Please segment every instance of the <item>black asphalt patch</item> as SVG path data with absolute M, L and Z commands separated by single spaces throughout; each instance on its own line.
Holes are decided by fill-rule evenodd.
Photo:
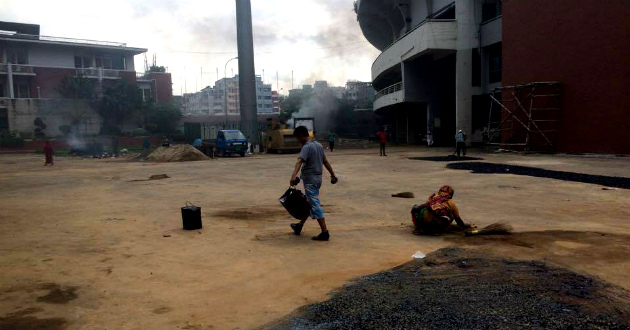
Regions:
M 429 161 L 440 162 L 450 162 L 463 161 L 484 160 L 481 158 L 469 157 L 465 156 L 463 157 L 459 157 L 451 155 L 447 156 L 443 156 L 421 157 L 412 157 L 408 159 L 413 160 Z
M 607 187 L 611 187 L 625 189 L 630 189 L 630 178 L 598 175 L 570 172 L 550 170 L 539 168 L 523 166 L 501 164 L 482 162 L 469 162 L 465 163 L 451 163 L 446 165 L 447 169 L 468 170 L 476 174 L 507 174 L 520 175 L 576 182 L 602 185 Z
M 573 329 L 630 329 L 630 293 L 620 288 L 595 279 L 577 274 L 565 269 L 551 267 L 541 262 L 533 261 L 513 261 L 484 255 L 479 252 L 454 248 L 446 248 L 431 254 L 423 260 L 417 260 L 385 272 L 361 278 L 334 293 L 330 300 L 300 308 L 289 316 L 262 328 L 275 330 L 296 329 L 376 329 Z

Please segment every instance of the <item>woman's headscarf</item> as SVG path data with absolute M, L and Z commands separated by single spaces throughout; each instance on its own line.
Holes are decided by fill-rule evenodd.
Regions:
M 443 185 L 438 192 L 430 196 L 426 204 L 427 206 L 431 206 L 435 204 L 442 203 L 443 203 L 448 200 L 453 198 L 454 193 L 454 189 L 451 186 L 447 185 Z

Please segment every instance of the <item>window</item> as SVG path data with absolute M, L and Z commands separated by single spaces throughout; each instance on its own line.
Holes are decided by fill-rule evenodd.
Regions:
M 489 83 L 496 83 L 502 81 L 502 47 L 501 43 L 499 43 L 488 47 L 489 68 Z
M 141 89 L 142 93 L 142 98 L 145 102 L 151 99 L 152 95 L 151 90 L 150 88 L 144 88 L 146 89 Z
M 93 67 L 92 60 L 93 59 L 89 56 L 75 56 L 74 59 L 75 68 L 88 68 Z M 96 61 L 98 66 L 98 63 L 103 63 L 101 62 Z
M 0 109 L 0 131 L 9 129 L 8 114 L 8 110 L 6 109 Z
M 15 83 L 14 86 L 14 97 L 17 98 L 30 98 L 30 87 L 28 83 Z
M 106 56 L 95 56 L 94 61 L 95 59 L 95 67 L 99 68 L 108 69 L 112 69 L 112 61 L 110 57 Z
M 24 65 L 28 64 L 28 55 L 26 50 L 24 49 L 18 49 L 16 50 L 11 50 L 7 55 L 7 60 L 8 62 L 12 62 L 14 64 L 20 64 Z
M 480 54 L 479 49 L 473 49 L 472 52 L 472 86 L 477 86 L 475 87 L 481 86 L 481 72 L 482 74 L 481 58 Z
M 482 8 L 482 22 L 485 22 L 493 19 L 501 15 L 502 13 L 502 1 L 494 0 L 486 0 L 486 3 L 483 3 Z
M 5 97 L 4 85 L 1 82 L 0 85 L 0 97 Z
M 455 19 L 455 4 L 453 3 L 451 4 L 446 6 L 434 13 L 430 18 L 435 19 Z

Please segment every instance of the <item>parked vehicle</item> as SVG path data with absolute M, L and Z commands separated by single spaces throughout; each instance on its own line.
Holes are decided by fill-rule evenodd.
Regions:
M 287 129 L 285 125 L 281 125 L 271 122 L 264 135 L 264 146 L 269 153 L 293 153 L 301 151 L 301 146 L 293 135 L 294 128 Z M 309 131 L 310 138 L 315 138 L 314 125 L 314 118 L 294 118 L 294 126 L 305 126 Z
M 184 130 L 187 142 L 192 143 L 199 138 L 203 141 L 199 149 L 205 154 L 210 157 L 214 157 L 215 153 L 221 156 L 227 156 L 237 154 L 244 157 L 247 153 L 248 145 L 248 141 L 241 131 L 230 129 L 222 129 L 214 130 L 215 135 L 211 137 L 212 130 L 207 128 L 206 125 L 202 125 L 198 123 L 186 123 Z
M 228 156 L 234 154 L 238 154 L 243 157 L 246 155 L 248 146 L 248 141 L 247 139 L 240 130 L 219 130 L 217 134 L 216 145 L 215 150 L 222 156 Z

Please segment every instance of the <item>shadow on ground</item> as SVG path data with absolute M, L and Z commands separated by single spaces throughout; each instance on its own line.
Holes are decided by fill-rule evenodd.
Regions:
M 560 268 L 552 267 L 537 261 L 516 261 L 499 258 L 478 251 L 455 248 L 445 248 L 432 253 L 423 260 L 416 260 L 385 272 L 360 278 L 334 293 L 331 300 L 303 307 L 288 316 L 260 329 L 604 329 L 628 329 L 630 325 L 630 293 L 616 286 Z
M 507 174 L 520 175 L 544 178 L 549 178 L 559 180 L 595 184 L 617 188 L 630 189 L 630 178 L 598 175 L 570 172 L 550 170 L 532 167 L 481 162 L 467 162 L 463 163 L 451 163 L 446 165 L 447 169 L 468 170 L 476 174 Z
M 5 330 L 24 330 L 28 329 L 47 330 L 62 330 L 67 328 L 68 322 L 62 318 L 38 318 L 31 315 L 41 311 L 43 309 L 30 308 L 8 314 L 0 318 L 0 329 Z
M 447 162 L 464 161 L 483 160 L 482 158 L 468 157 L 466 156 L 462 157 L 458 157 L 453 155 L 449 155 L 447 156 L 443 156 L 421 157 L 412 157 L 408 159 L 415 160 L 427 161 L 442 162 Z

